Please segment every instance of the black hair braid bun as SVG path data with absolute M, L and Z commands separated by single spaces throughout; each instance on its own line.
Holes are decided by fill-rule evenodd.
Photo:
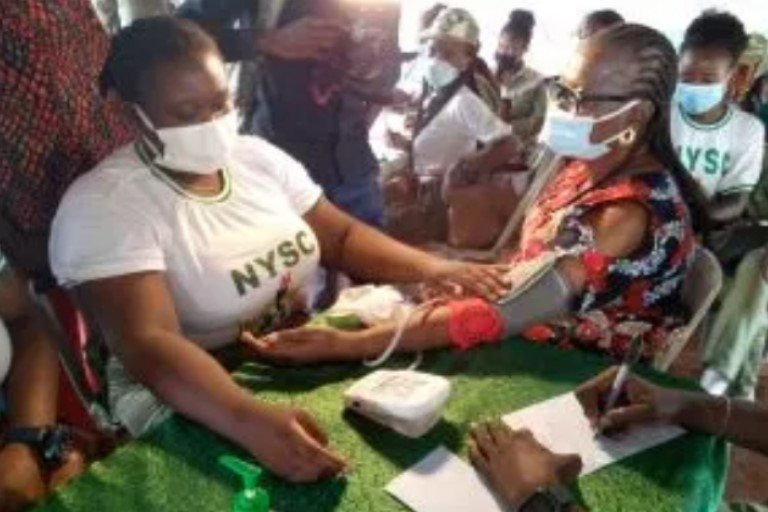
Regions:
M 519 9 L 514 9 L 510 14 L 509 19 L 509 23 L 514 25 L 522 29 L 527 29 L 532 30 L 535 26 L 536 21 L 534 15 L 531 11 L 527 10 Z
M 508 21 L 504 28 L 504 32 L 530 40 L 532 37 L 536 22 L 534 14 L 531 11 L 522 9 L 515 9 L 510 13 Z

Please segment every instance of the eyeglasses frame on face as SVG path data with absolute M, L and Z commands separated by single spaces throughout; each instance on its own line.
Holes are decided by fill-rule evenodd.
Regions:
M 584 103 L 615 103 L 626 102 L 638 99 L 645 99 L 636 95 L 600 95 L 602 94 L 587 95 L 575 90 L 562 82 L 562 79 L 560 75 L 546 78 L 545 85 L 550 102 L 558 106 L 561 110 L 571 113 L 578 113 Z M 564 106 L 564 100 L 558 94 L 562 92 L 568 93 L 568 99 L 571 103 L 567 106 Z

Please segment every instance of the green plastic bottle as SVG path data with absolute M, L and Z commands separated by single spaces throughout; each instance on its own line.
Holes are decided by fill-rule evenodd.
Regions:
M 244 487 L 242 491 L 237 494 L 233 503 L 232 512 L 270 512 L 270 500 L 269 496 L 265 490 L 259 486 L 260 480 L 262 475 L 262 471 L 259 467 L 232 456 L 225 455 L 218 458 L 219 463 L 226 467 L 242 478 Z

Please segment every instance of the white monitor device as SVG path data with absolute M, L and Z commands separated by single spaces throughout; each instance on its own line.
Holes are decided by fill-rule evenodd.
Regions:
M 343 394 L 346 407 L 371 420 L 408 437 L 415 438 L 423 436 L 439 422 L 444 407 L 451 393 L 451 384 L 446 378 L 410 370 L 379 370 L 359 380 Z

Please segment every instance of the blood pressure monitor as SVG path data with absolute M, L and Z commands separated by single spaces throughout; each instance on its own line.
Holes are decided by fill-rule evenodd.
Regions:
M 426 434 L 439 422 L 445 405 L 451 395 L 451 384 L 446 378 L 410 370 L 379 370 L 365 377 L 354 384 L 344 393 L 344 400 L 347 408 L 371 420 L 410 438 L 417 438 Z

